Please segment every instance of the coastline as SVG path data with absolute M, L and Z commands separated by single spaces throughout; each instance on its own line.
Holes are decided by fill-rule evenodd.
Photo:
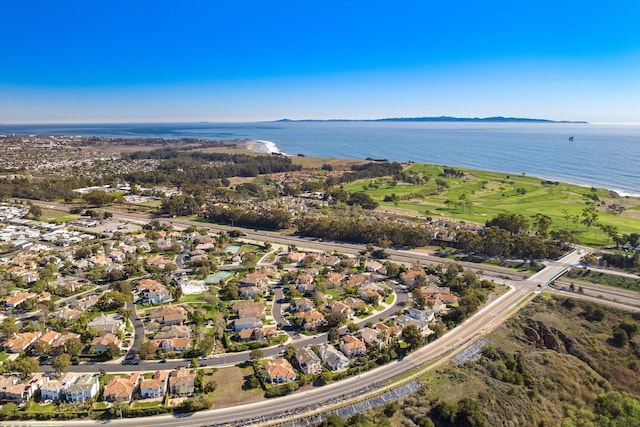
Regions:
M 247 148 L 257 153 L 266 154 L 275 154 L 288 155 L 285 153 L 281 152 L 275 143 L 271 141 L 263 140 L 249 140 L 247 146 Z
M 590 187 L 611 189 L 622 196 L 640 196 L 640 176 L 637 172 L 637 159 L 640 154 L 640 142 L 637 125 L 612 126 L 593 124 L 462 123 L 396 122 L 261 122 L 257 123 L 179 123 L 145 124 L 79 124 L 0 126 L 2 133 L 25 135 L 51 136 L 72 135 L 114 138 L 160 138 L 165 139 L 190 138 L 231 142 L 246 153 L 261 153 L 276 152 L 293 157 L 300 153 L 307 157 L 351 159 L 357 162 L 368 157 L 406 163 L 411 162 L 440 165 L 487 171 L 497 171 L 512 175 L 525 173 L 530 176 Z M 575 141 L 567 141 L 568 136 L 575 136 Z
M 277 154 L 294 157 L 293 155 L 287 154 L 282 152 L 273 141 L 261 140 L 255 140 L 253 139 L 246 142 L 246 149 L 258 154 Z M 586 188 L 594 187 L 594 185 L 582 182 L 574 182 L 562 178 L 534 175 L 528 175 L 528 176 L 544 180 L 561 182 Z M 623 190 L 601 186 L 599 187 L 616 194 L 621 198 L 629 197 L 634 198 L 640 198 L 640 193 L 633 193 Z M 501 170 L 485 170 L 489 172 L 502 173 L 514 175 L 518 175 L 520 173 Z M 471 168 L 466 166 L 454 165 L 446 165 L 456 167 L 468 170 L 482 170 L 484 169 Z M 424 162 L 402 161 L 398 161 L 398 163 L 406 164 L 413 163 L 420 163 L 429 164 Z M 367 159 L 344 159 L 359 162 L 367 162 Z M 321 156 L 308 156 L 308 158 L 326 158 Z

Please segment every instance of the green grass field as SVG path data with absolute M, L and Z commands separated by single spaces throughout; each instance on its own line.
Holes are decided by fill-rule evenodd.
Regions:
M 364 191 L 380 203 L 380 209 L 418 216 L 442 217 L 482 224 L 497 214 L 506 212 L 520 214 L 529 219 L 539 213 L 547 215 L 553 219 L 552 229 L 568 229 L 584 244 L 597 246 L 607 244 L 607 237 L 599 228 L 592 226 L 587 234 L 587 227 L 580 223 L 580 216 L 587 204 L 597 197 L 598 223 L 616 227 L 620 233 L 627 234 L 640 231 L 640 198 L 620 197 L 606 189 L 595 189 L 564 183 L 544 182 L 539 178 L 494 172 L 455 168 L 465 173 L 463 177 L 457 178 L 439 176 L 445 167 L 436 165 L 414 164 L 408 167 L 407 172 L 430 177 L 425 184 L 419 185 L 393 181 L 390 177 L 358 181 L 344 186 L 345 190 L 352 192 Z M 610 211 L 615 205 L 623 207 L 622 214 L 615 214 Z M 438 188 L 436 180 L 440 180 L 447 185 Z M 392 197 L 394 201 L 383 201 Z

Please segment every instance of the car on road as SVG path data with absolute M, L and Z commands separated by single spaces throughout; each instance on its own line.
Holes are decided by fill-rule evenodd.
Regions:
M 166 359 L 162 359 L 158 362 L 161 363 L 165 363 L 168 361 Z
M 217 354 L 212 354 L 210 357 L 210 359 L 215 359 L 219 358 L 219 355 Z

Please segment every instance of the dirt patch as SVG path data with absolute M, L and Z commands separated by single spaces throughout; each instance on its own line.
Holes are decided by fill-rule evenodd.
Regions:
M 253 374 L 253 370 L 249 368 L 230 367 L 219 369 L 211 376 L 218 386 L 211 396 L 213 404 L 212 408 L 220 408 L 252 403 L 264 400 L 264 392 L 261 388 L 253 390 L 243 390 L 242 386 L 245 381 L 245 377 Z

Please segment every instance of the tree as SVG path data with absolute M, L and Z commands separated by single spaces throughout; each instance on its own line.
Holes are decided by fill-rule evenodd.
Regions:
M 486 226 L 489 227 L 495 226 L 508 231 L 513 236 L 520 234 L 525 234 L 529 227 L 529 223 L 523 215 L 519 214 L 501 213 L 486 223 Z
M 424 309 L 426 305 L 427 301 L 424 295 L 420 290 L 420 289 L 416 287 L 412 291 L 412 295 L 416 308 L 420 309 Z
M 5 317 L 0 325 L 0 331 L 6 336 L 10 336 L 18 332 L 19 331 L 19 327 L 16 323 L 16 319 L 11 317 Z
M 208 354 L 212 352 L 214 348 L 215 344 L 215 340 L 212 336 L 206 335 L 202 341 L 198 342 L 198 346 L 202 354 Z
M 291 362 L 295 357 L 296 352 L 296 348 L 293 345 L 289 344 L 285 349 L 284 353 L 284 357 Z
M 109 343 L 106 349 L 104 354 L 108 357 L 109 360 L 113 359 L 119 356 L 120 356 L 120 351 L 119 347 L 115 344 L 113 343 Z
M 402 329 L 401 337 L 404 342 L 408 344 L 410 349 L 414 350 L 422 346 L 423 342 L 423 338 L 421 333 L 418 328 L 414 325 L 408 325 Z
M 337 327 L 332 327 L 334 328 L 330 328 L 328 332 L 328 341 L 330 342 L 334 342 L 338 340 L 339 338 L 339 331 Z
M 9 402 L 9 403 L 4 404 L 0 410 L 0 418 L 5 419 L 10 419 L 14 417 L 18 412 L 19 411 L 19 407 L 14 403 L 13 402 Z
M 46 342 L 38 340 L 33 345 L 32 350 L 32 354 L 37 355 L 43 355 L 48 356 L 51 351 L 51 345 Z
M 25 377 L 30 375 L 34 372 L 37 372 L 39 368 L 39 363 L 35 358 L 29 357 L 22 357 L 15 360 L 11 365 L 13 369 L 21 373 Z
M 538 213 L 534 216 L 534 220 L 533 224 L 535 229 L 535 233 L 539 236 L 546 238 L 548 234 L 548 230 L 552 223 L 552 219 L 547 215 Z
M 107 292 L 102 295 L 96 304 L 97 308 L 102 311 L 109 311 L 116 310 L 124 306 L 127 300 L 127 296 L 118 291 L 110 291 L 112 292 Z
M 358 192 L 356 193 L 352 193 L 349 198 L 348 203 L 350 205 L 360 205 L 364 209 L 369 210 L 373 210 L 378 207 L 378 203 L 369 195 L 363 192 Z
M 59 374 L 67 371 L 71 364 L 71 355 L 64 353 L 53 358 L 51 365 L 54 370 Z
M 349 322 L 347 325 L 347 328 L 350 333 L 354 333 L 358 331 L 359 330 L 359 326 L 353 322 Z
M 138 353 L 142 359 L 149 359 L 153 357 L 155 355 L 157 347 L 150 341 L 145 341 L 141 346 Z
M 342 427 L 346 426 L 346 424 L 344 420 L 339 416 L 335 414 L 332 414 L 319 425 L 322 427 Z
M 250 353 L 250 360 L 256 362 L 263 358 L 264 356 L 264 354 L 262 350 L 260 349 L 253 349 Z
M 581 216 L 582 218 L 581 223 L 587 227 L 587 233 L 591 226 L 597 223 L 598 215 L 598 211 L 594 205 L 589 205 L 583 209 Z
M 42 215 L 42 210 L 40 206 L 36 205 L 31 202 L 29 202 L 29 210 L 27 215 L 31 217 L 35 220 L 40 220 L 40 219 Z
M 82 196 L 87 204 L 97 207 L 101 207 L 109 203 L 113 200 L 113 197 L 104 191 L 100 190 L 94 190 Z
M 607 236 L 607 244 L 609 243 L 610 239 L 615 239 L 618 234 L 618 230 L 617 227 L 611 225 L 603 224 L 598 224 L 598 226 Z

